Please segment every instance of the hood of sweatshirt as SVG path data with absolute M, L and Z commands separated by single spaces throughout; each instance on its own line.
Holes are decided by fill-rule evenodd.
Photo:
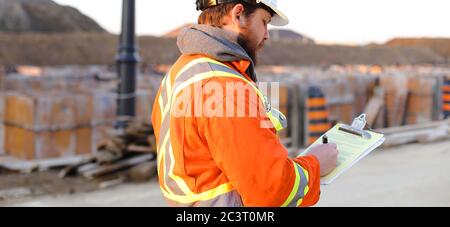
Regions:
M 238 36 L 239 35 L 227 30 L 206 25 L 193 25 L 193 26 L 183 29 L 180 33 L 177 40 L 177 44 L 181 53 L 186 55 L 197 54 L 202 54 L 222 62 L 231 62 L 245 60 L 250 62 L 250 65 L 246 72 L 255 82 L 256 80 L 256 76 L 254 70 L 254 63 L 247 53 L 238 42 Z

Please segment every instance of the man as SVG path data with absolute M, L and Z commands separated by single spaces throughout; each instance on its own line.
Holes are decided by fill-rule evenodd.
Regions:
M 308 156 L 289 159 L 287 150 L 280 142 L 276 132 L 282 129 L 285 120 L 281 113 L 270 107 L 265 98 L 255 85 L 257 79 L 254 71 L 257 55 L 269 37 L 267 24 L 284 25 L 288 23 L 287 17 L 279 11 L 275 0 L 221 0 L 217 1 L 197 0 L 197 9 L 203 11 L 199 17 L 198 24 L 184 30 L 179 35 L 177 44 L 182 54 L 163 80 L 154 105 L 152 119 L 158 144 L 158 170 L 160 186 L 164 196 L 171 206 L 311 206 L 318 202 L 320 191 L 320 177 L 332 171 L 336 165 L 337 153 L 336 144 L 326 144 L 314 148 Z

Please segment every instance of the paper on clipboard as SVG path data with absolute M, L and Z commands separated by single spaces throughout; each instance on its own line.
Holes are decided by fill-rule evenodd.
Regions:
M 326 134 L 330 143 L 336 143 L 338 150 L 338 160 L 337 167 L 329 174 L 321 178 L 321 185 L 327 185 L 331 183 L 341 174 L 347 170 L 364 157 L 372 151 L 381 145 L 385 140 L 384 136 L 385 135 L 369 131 L 363 131 L 370 134 L 370 138 L 364 138 L 338 129 L 340 129 L 345 124 L 337 124 L 336 126 L 329 130 Z M 322 144 L 322 137 L 304 151 L 300 156 L 307 155 L 311 148 L 319 144 Z

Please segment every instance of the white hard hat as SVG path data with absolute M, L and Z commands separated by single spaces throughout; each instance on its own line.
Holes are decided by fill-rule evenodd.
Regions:
M 275 15 L 273 16 L 270 24 L 276 26 L 284 26 L 288 24 L 289 22 L 289 20 L 287 16 L 279 10 L 277 2 L 279 2 L 276 0 L 256 0 L 256 3 L 260 3 L 264 4 L 274 11 L 275 13 Z

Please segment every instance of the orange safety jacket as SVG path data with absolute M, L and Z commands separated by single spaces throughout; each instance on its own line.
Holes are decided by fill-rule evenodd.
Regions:
M 274 128 L 261 128 L 261 121 L 265 121 L 269 118 L 264 114 L 254 117 L 223 117 L 212 114 L 205 116 L 196 116 L 193 109 L 185 106 L 194 106 L 198 102 L 204 105 L 209 95 L 203 94 L 198 97 L 187 91 L 195 90 L 197 85 L 203 86 L 207 83 L 214 83 L 225 88 L 228 83 L 245 83 L 252 81 L 246 72 L 251 63 L 246 60 L 230 62 L 220 62 L 203 55 L 189 55 L 183 54 L 173 66 L 162 82 L 153 107 L 152 120 L 158 147 L 157 157 L 159 182 L 163 194 L 171 206 L 271 206 L 311 206 L 318 202 L 320 191 L 320 168 L 318 160 L 313 156 L 306 156 L 289 159 L 287 149 L 281 144 Z M 235 108 L 239 108 L 235 95 L 224 95 L 221 103 L 231 102 Z M 188 105 L 180 105 L 175 101 L 186 93 L 190 95 Z M 173 116 L 172 111 L 174 107 L 193 115 Z M 250 89 L 245 94 L 247 102 L 252 102 L 249 98 L 254 91 Z M 245 113 L 249 112 L 250 103 L 245 104 Z M 258 102 L 258 107 L 263 106 Z

